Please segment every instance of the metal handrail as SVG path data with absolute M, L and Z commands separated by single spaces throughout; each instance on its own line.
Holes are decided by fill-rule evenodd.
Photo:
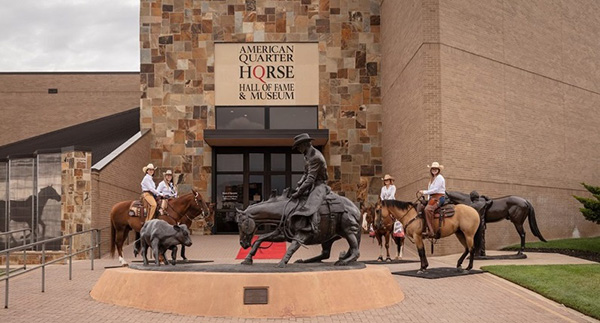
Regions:
M 0 237 L 14 234 L 14 233 L 30 231 L 30 235 L 32 232 L 31 228 L 25 228 L 23 229 L 19 229 L 6 232 L 0 232 Z M 7 241 L 7 245 L 5 250 L 9 248 L 10 248 L 11 242 L 11 238 L 13 237 L 8 237 Z M 27 238 L 26 234 L 24 233 L 22 237 L 22 241 L 23 245 L 25 245 Z M 16 243 L 17 240 L 13 238 L 13 239 Z
M 68 258 L 69 260 L 69 280 L 72 280 L 72 257 L 85 252 L 90 251 L 91 270 L 94 270 L 94 260 L 96 248 L 98 250 L 101 258 L 101 246 L 103 243 L 101 240 L 101 232 L 109 227 L 99 229 L 91 229 L 58 237 L 52 238 L 37 242 L 11 248 L 0 251 L 0 254 L 5 254 L 6 259 L 6 269 L 5 276 L 0 278 L 0 282 L 5 281 L 5 304 L 4 308 L 8 308 L 9 290 L 9 279 L 21 275 L 39 268 L 42 268 L 42 286 L 41 291 L 45 293 L 45 266 L 58 262 Z M 68 252 L 65 256 L 46 262 L 46 244 L 60 239 L 69 239 Z M 26 267 L 26 251 L 38 245 L 42 245 L 42 264 L 28 268 Z M 11 275 L 10 268 L 10 254 L 21 250 L 23 251 L 24 261 L 23 271 Z M 73 237 L 79 235 L 87 234 L 90 233 L 90 247 L 73 253 Z

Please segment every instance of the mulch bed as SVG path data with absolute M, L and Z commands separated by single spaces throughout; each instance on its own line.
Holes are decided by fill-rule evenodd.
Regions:
M 524 251 L 527 252 L 536 252 L 553 253 L 557 253 L 569 256 L 571 256 L 592 261 L 596 262 L 600 262 L 600 254 L 588 251 L 575 250 L 567 249 L 562 249 L 540 248 L 525 248 Z M 512 250 L 514 249 L 509 249 Z

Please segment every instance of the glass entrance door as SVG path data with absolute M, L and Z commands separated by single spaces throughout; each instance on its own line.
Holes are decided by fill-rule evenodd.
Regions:
M 238 233 L 238 228 L 235 219 L 236 213 L 235 208 L 244 209 L 250 205 L 263 201 L 275 190 L 279 196 L 287 186 L 294 188 L 304 172 L 304 162 L 303 155 L 296 152 L 292 152 L 290 147 L 254 147 L 228 148 L 215 148 L 213 158 L 214 180 L 213 185 L 215 193 L 213 197 L 216 207 L 216 233 Z

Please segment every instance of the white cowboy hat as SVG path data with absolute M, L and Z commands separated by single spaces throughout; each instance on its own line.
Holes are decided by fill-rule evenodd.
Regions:
M 387 174 L 382 178 L 380 178 L 384 181 L 386 180 L 390 180 L 394 181 L 395 180 L 394 177 L 393 177 L 388 174 Z
M 173 175 L 172 171 L 170 170 L 166 170 L 163 175 Z
M 154 165 L 151 163 L 150 162 L 147 166 L 143 167 L 143 172 L 146 173 L 148 169 L 152 169 L 153 170 L 155 169 Z
M 428 168 L 436 168 L 440 170 L 440 171 L 444 169 L 444 166 L 439 164 L 438 162 L 433 162 L 431 165 L 427 165 Z

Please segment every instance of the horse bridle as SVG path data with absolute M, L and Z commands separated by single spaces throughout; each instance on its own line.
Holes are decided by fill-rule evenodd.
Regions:
M 193 217 L 191 217 L 187 214 L 191 211 L 189 210 L 183 214 L 180 213 L 172 207 L 168 200 L 167 201 L 167 209 L 169 208 L 174 211 L 178 216 L 179 214 L 179 220 L 173 218 L 167 211 L 166 215 L 175 221 L 175 222 L 180 223 L 180 221 L 183 217 L 187 218 L 190 222 L 195 218 L 199 216 Z M 200 194 L 198 192 L 194 192 L 194 200 L 197 205 L 200 209 L 201 211 L 200 215 L 200 219 L 206 219 L 210 214 L 205 213 L 204 207 L 200 205 L 200 203 L 197 198 Z

